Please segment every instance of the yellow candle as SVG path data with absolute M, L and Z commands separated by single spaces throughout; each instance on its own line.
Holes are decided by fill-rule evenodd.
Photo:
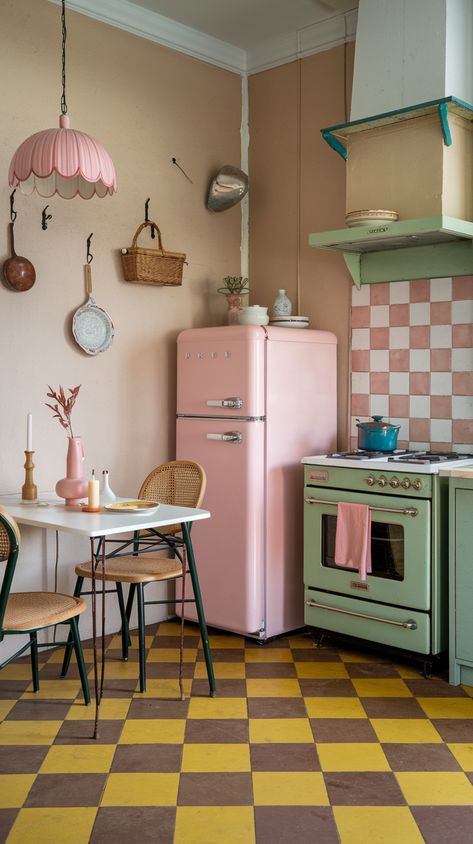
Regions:
M 97 508 L 100 506 L 99 495 L 99 481 L 95 477 L 95 473 L 92 469 L 92 478 L 88 482 L 88 504 L 89 508 Z

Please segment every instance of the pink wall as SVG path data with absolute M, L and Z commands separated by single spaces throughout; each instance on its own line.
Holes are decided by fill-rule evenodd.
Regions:
M 364 421 L 372 415 L 378 414 L 401 426 L 398 446 L 419 449 L 473 451 L 473 276 L 373 284 L 364 286 L 359 290 L 353 287 L 351 317 L 352 326 L 351 381 L 351 448 L 357 445 L 356 417 Z
M 310 317 L 310 327 L 335 332 L 338 340 L 338 445 L 343 448 L 347 435 L 351 280 L 341 256 L 308 247 L 309 232 L 339 228 L 344 225 L 345 205 L 345 163 L 323 140 L 320 133 L 322 127 L 344 122 L 349 105 L 353 44 L 347 44 L 251 76 L 249 82 L 250 149 L 249 154 L 250 188 L 250 272 L 251 300 L 253 304 L 272 305 L 279 288 L 285 288 L 293 304 L 293 312 Z
M 36 283 L 27 293 L 15 293 L 0 284 L 0 328 L 3 368 L 0 428 L 0 493 L 15 493 L 22 485 L 27 412 L 33 412 L 36 479 L 39 490 L 53 489 L 57 479 L 65 474 L 66 435 L 45 405 L 47 385 L 83 386 L 73 413 L 74 430 L 83 437 L 87 470 L 108 468 L 115 492 L 133 496 L 152 467 L 174 456 L 176 339 L 180 329 L 224 321 L 226 300 L 216 292 L 222 277 L 240 271 L 240 207 L 216 215 L 206 209 L 206 194 L 211 177 L 224 163 L 240 163 L 241 83 L 239 76 L 67 9 L 67 97 L 72 126 L 96 137 L 108 149 L 117 169 L 118 191 L 113 197 L 69 200 L 16 195 L 15 241 L 18 253 L 27 256 L 36 268 Z M 17 0 L 1 4 L 0 99 L 0 264 L 7 257 L 9 209 L 8 165 L 18 144 L 34 132 L 57 124 L 60 107 L 60 7 L 46 0 Z M 144 216 L 144 201 L 151 196 L 150 215 L 161 228 L 165 249 L 187 253 L 182 287 L 164 287 L 125 283 L 120 264 L 120 249 L 131 244 L 133 234 Z M 86 239 L 93 232 L 93 297 L 111 314 L 116 330 L 113 346 L 102 355 L 90 358 L 74 342 L 71 331 L 72 314 L 85 300 L 83 268 L 86 256 Z M 48 202 L 53 217 L 46 232 L 41 230 L 41 210 Z M 171 162 L 174 156 L 192 179 L 191 184 Z M 140 246 L 154 246 L 148 232 L 141 233 Z

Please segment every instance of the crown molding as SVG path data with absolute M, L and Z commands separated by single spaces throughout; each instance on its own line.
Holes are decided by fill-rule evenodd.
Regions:
M 67 9 L 83 14 L 94 19 L 129 32 L 137 36 L 142 37 L 201 60 L 240 74 L 246 73 L 246 55 L 245 51 L 223 41 L 171 20 L 166 17 L 124 0 L 67 0 Z M 60 5 L 60 0 L 50 0 L 53 4 Z
M 357 9 L 353 9 L 343 14 L 339 14 L 303 28 L 281 38 L 268 40 L 253 50 L 247 51 L 247 73 L 252 74 L 266 70 L 313 54 L 327 50 L 346 42 L 355 40 L 357 19 Z
M 247 51 L 165 17 L 126 0 L 67 0 L 67 8 L 94 19 L 203 61 L 242 75 L 260 72 L 333 47 L 355 39 L 357 16 L 357 8 L 335 15 L 282 37 L 270 39 Z M 48 0 L 57 6 L 62 0 Z

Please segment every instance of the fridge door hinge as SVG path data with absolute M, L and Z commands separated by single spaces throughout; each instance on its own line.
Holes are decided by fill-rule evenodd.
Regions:
M 264 639 L 266 638 L 265 633 L 265 621 L 263 620 L 262 619 L 260 628 L 258 631 L 258 639 Z

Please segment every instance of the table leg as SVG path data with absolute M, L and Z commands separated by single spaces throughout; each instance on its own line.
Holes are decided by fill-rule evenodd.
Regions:
M 102 569 L 102 618 L 101 631 L 102 637 L 100 686 L 99 684 L 98 665 L 97 638 L 97 595 L 96 574 L 97 556 L 95 552 L 94 538 L 90 539 L 91 547 L 92 600 L 92 625 L 93 647 L 94 677 L 95 703 L 94 739 L 98 739 L 99 735 L 98 731 L 100 712 L 100 705 L 103 695 L 105 667 L 105 558 L 105 541 L 103 537 L 99 540 L 99 548 L 101 557 L 100 562 Z
M 209 643 L 206 623 L 200 588 L 188 523 L 182 523 L 182 530 L 188 558 L 189 571 L 191 578 L 202 640 L 211 696 L 216 697 L 216 690 L 211 653 Z

